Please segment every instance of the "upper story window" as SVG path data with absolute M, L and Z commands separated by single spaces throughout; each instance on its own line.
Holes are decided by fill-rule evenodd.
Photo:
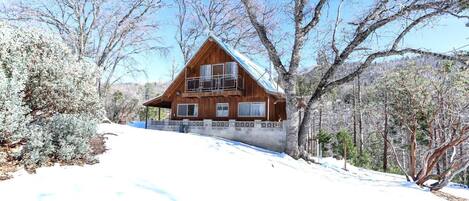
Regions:
M 210 79 L 215 75 L 220 75 L 237 77 L 238 75 L 238 67 L 236 62 L 225 62 L 227 63 L 211 64 L 201 65 L 200 70 L 200 75 L 201 79 L 205 80 Z
M 221 64 L 212 64 L 212 75 L 215 76 L 223 76 L 225 72 L 225 67 L 224 63 L 219 63 Z
M 238 106 L 238 116 L 241 117 L 265 117 L 265 111 L 266 107 L 265 106 L 265 102 L 240 102 Z
M 212 75 L 212 67 L 209 63 L 208 65 L 202 65 L 200 68 L 200 75 L 201 79 L 205 80 L 210 79 L 211 79 Z
M 177 116 L 180 117 L 197 117 L 198 115 L 198 105 L 196 104 L 178 104 L 177 107 Z
M 225 75 L 232 75 L 233 77 L 237 77 L 238 73 L 237 63 L 235 62 L 227 62 L 225 65 Z

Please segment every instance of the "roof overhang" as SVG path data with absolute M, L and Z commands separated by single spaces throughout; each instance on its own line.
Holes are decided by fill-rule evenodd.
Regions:
M 160 95 L 143 103 L 144 106 L 154 107 L 165 108 L 171 108 L 171 101 L 169 100 L 164 99 L 164 96 Z

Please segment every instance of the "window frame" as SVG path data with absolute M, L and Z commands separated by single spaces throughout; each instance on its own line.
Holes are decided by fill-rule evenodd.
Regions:
M 198 117 L 198 104 L 196 103 L 180 103 L 182 104 L 177 104 L 176 112 L 176 116 L 179 117 Z M 185 106 L 183 105 L 187 106 L 187 111 L 186 115 L 180 115 L 179 112 L 179 106 Z M 190 105 L 194 105 L 194 113 L 195 113 L 194 115 L 190 115 L 188 114 L 189 110 L 188 106 Z
M 214 75 L 215 77 L 214 73 L 214 69 L 215 65 L 217 67 L 221 66 L 222 74 L 218 75 L 219 76 L 224 76 L 225 74 L 225 69 L 226 71 L 225 66 L 226 68 L 225 63 L 217 63 L 215 64 L 210 64 L 211 66 L 212 73 L 211 71 L 212 78 Z
M 211 80 L 213 76 L 213 68 L 212 64 L 203 64 L 205 65 L 201 65 L 200 68 L 199 72 L 200 74 L 200 79 L 203 80 Z M 205 67 L 206 67 L 210 69 L 210 70 L 206 72 L 210 72 L 210 75 L 203 75 L 203 71 L 204 73 L 207 71 L 203 70 L 204 68 Z
M 267 110 L 266 107 L 266 102 L 259 101 L 261 102 L 238 102 L 238 107 L 237 111 L 238 113 L 238 117 L 266 117 Z M 252 113 L 252 109 L 250 105 L 249 112 L 250 114 L 248 116 L 244 115 L 240 115 L 240 107 L 241 109 L 240 105 L 242 104 L 251 104 L 249 105 L 258 104 L 262 104 L 264 107 L 263 111 L 263 115 L 259 116 L 253 116 Z
M 215 108 L 216 117 L 229 117 L 229 112 L 230 108 L 229 107 L 229 103 L 216 103 L 216 110 Z M 227 109 L 227 111 L 226 109 L 227 113 L 226 116 L 219 116 L 218 111 L 218 106 L 220 105 L 226 105 Z M 223 109 L 222 111 L 224 111 Z
M 238 75 L 238 66 L 237 62 L 231 61 L 233 62 L 226 62 L 224 66 L 224 75 L 227 76 L 237 77 Z M 228 71 L 227 68 L 227 67 L 231 65 L 228 64 L 234 64 L 234 68 L 232 70 L 231 74 L 227 74 L 226 72 Z

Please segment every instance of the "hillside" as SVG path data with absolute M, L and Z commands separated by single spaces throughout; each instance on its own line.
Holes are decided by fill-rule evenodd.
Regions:
M 1 200 L 163 200 L 318 200 L 421 200 L 444 200 L 429 192 L 405 181 L 403 177 L 366 170 L 349 166 L 349 172 L 341 169 L 343 162 L 330 158 L 322 159 L 320 165 L 295 160 L 284 154 L 268 151 L 236 142 L 195 135 L 147 130 L 112 124 L 101 124 L 100 133 L 113 133 L 117 135 L 108 135 L 107 146 L 110 150 L 100 156 L 100 163 L 90 166 L 60 166 L 39 168 L 36 174 L 29 174 L 23 171 L 17 172 L 13 179 L 0 182 Z M 469 198 L 469 190 L 460 188 L 454 185 L 443 190 L 457 196 Z

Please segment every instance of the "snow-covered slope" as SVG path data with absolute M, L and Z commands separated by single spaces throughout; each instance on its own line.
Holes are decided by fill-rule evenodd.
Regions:
M 60 166 L 40 168 L 36 174 L 28 174 L 23 171 L 18 172 L 13 179 L 0 182 L 0 200 L 98 200 L 102 201 L 133 200 L 137 201 L 154 200 L 304 200 L 414 200 L 424 200 L 429 201 L 442 199 L 406 181 L 399 176 L 360 169 L 350 166 L 350 172 L 341 170 L 342 162 L 332 159 L 322 159 L 323 165 L 317 165 L 295 160 L 286 155 L 268 151 L 240 143 L 207 137 L 169 132 L 146 130 L 112 124 L 102 124 L 99 132 L 118 134 L 110 137 L 107 143 L 110 150 L 100 156 L 100 164 L 82 167 L 76 166 Z M 452 193 L 469 198 L 469 191 L 464 189 L 446 188 Z

